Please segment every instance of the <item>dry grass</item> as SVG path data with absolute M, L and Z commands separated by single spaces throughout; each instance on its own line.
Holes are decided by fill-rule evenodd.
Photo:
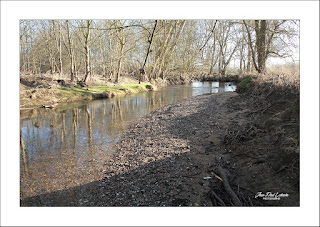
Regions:
M 285 65 L 280 65 L 272 66 L 267 68 L 267 73 L 258 77 L 259 80 L 267 82 L 272 82 L 274 85 L 282 87 L 293 88 L 293 87 L 299 90 L 300 82 L 300 69 L 299 65 L 295 64 L 283 64 Z
M 276 91 L 285 95 L 288 94 L 295 95 L 299 95 L 300 91 L 300 74 L 299 65 L 291 65 L 288 64 L 284 65 L 272 66 L 267 68 L 267 72 L 263 74 L 257 74 L 253 73 L 245 76 L 245 78 L 238 86 L 240 92 L 243 91 L 251 93 L 258 95 L 264 94 L 268 94 L 269 92 Z

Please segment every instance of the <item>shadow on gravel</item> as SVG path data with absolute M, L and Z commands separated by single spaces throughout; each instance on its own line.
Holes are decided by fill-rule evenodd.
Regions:
M 185 153 L 174 157 L 153 162 L 127 172 L 100 180 L 68 189 L 40 195 L 21 200 L 21 206 L 198 206 L 208 206 L 213 205 L 198 191 L 189 191 L 185 183 L 195 176 L 194 170 L 200 172 L 197 165 L 193 165 L 192 169 L 186 167 L 186 163 L 192 166 L 192 162 L 189 157 L 190 154 Z M 200 180 L 196 178 L 194 183 L 202 187 L 206 182 L 206 180 Z M 203 204 L 193 204 L 196 198 Z

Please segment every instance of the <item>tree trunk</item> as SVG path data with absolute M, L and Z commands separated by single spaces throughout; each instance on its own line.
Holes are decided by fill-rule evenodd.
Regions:
M 73 49 L 71 37 L 69 24 L 69 20 L 66 20 L 67 28 L 68 41 L 69 47 L 70 66 L 70 80 L 73 81 L 74 81 L 75 66 L 73 53 Z
M 120 49 L 120 55 L 118 60 L 118 64 L 116 76 L 115 83 L 118 83 L 120 78 L 121 68 L 122 59 L 124 44 L 121 43 L 120 46 L 121 44 Z
M 172 21 L 170 24 L 169 32 L 168 30 L 168 35 L 166 37 L 165 42 L 164 40 L 163 44 L 159 50 L 155 60 L 152 72 L 152 75 L 155 75 L 156 73 L 156 69 L 158 65 L 158 61 L 163 57 L 163 52 L 168 48 L 168 44 L 173 34 L 172 30 L 173 28 Z
M 87 33 L 85 35 L 85 56 L 86 54 L 85 63 L 85 77 L 83 81 L 86 85 L 90 75 L 90 52 L 89 43 L 90 33 L 90 29 L 91 21 L 89 20 L 87 20 Z
M 240 76 L 243 72 L 243 43 L 241 43 L 240 59 L 239 72 Z
M 59 75 L 61 76 L 63 74 L 62 69 L 62 55 L 61 50 L 62 52 L 61 43 L 61 30 L 60 19 L 58 22 L 59 32 L 58 36 L 56 33 L 56 29 L 55 20 L 52 20 L 52 26 L 54 35 L 54 39 L 56 43 L 56 49 L 59 55 L 58 56 L 59 60 L 58 58 L 59 63 L 59 67 L 57 66 L 58 71 L 59 69 Z
M 104 50 L 103 52 L 102 46 L 101 37 L 99 37 L 99 49 L 101 57 L 101 61 L 100 61 L 102 64 L 101 63 L 99 69 L 100 73 L 101 71 L 101 65 L 102 65 L 102 74 L 105 78 L 106 65 L 105 60 Z
M 212 55 L 210 63 L 210 69 L 209 74 L 213 74 L 213 70 L 215 65 L 216 65 L 218 59 L 219 58 L 215 56 L 216 46 L 216 34 L 214 34 L 214 40 L 212 52 Z
M 165 58 L 166 57 L 164 54 L 163 58 L 162 63 L 160 65 L 159 74 L 161 74 L 161 72 L 163 65 L 169 62 L 174 51 L 175 46 L 176 48 L 177 43 L 186 23 L 186 20 L 183 20 L 180 26 L 179 32 L 178 33 L 176 37 L 175 38 L 175 39 L 168 52 L 168 56 L 169 57 Z M 166 62 L 163 63 L 163 61 L 164 61 Z
M 221 64 L 222 66 L 221 60 L 221 56 L 219 56 L 218 65 L 218 72 L 221 76 Z
M 249 51 L 248 49 L 247 62 L 247 66 L 246 71 L 249 72 L 250 72 L 251 68 L 250 69 L 251 61 L 251 56 L 249 52 Z
M 251 51 L 252 59 L 254 66 L 258 73 L 262 73 L 265 72 L 266 60 L 266 20 L 255 20 L 255 29 L 256 41 L 255 46 L 253 46 L 251 38 L 251 34 L 249 30 L 248 26 L 244 20 L 243 23 L 244 24 L 247 31 L 248 37 L 248 43 Z M 255 58 L 257 54 L 257 62 Z
M 167 37 L 166 43 L 163 44 L 166 46 L 163 46 L 163 51 L 162 49 L 160 57 L 156 60 L 159 60 L 159 69 L 157 73 L 154 73 L 153 71 L 153 76 L 154 74 L 156 79 L 157 77 L 157 75 L 161 73 L 161 70 L 166 56 L 169 45 L 170 42 L 174 33 L 174 32 L 171 31 L 169 34 L 168 39 Z M 155 63 L 154 71 L 157 66 Z
M 254 48 L 252 43 L 251 34 L 249 30 L 248 26 L 245 21 L 244 19 L 243 21 L 243 25 L 244 23 L 248 36 L 248 44 L 250 48 L 251 52 L 252 62 L 253 63 L 256 70 L 259 71 L 258 65 L 257 65 L 255 57 L 255 53 Z
M 143 64 L 140 70 L 139 71 L 139 84 L 140 84 L 142 76 L 145 74 L 144 68 L 146 64 L 148 58 L 149 52 L 150 54 L 150 49 L 152 42 L 154 34 L 157 24 L 157 22 L 159 21 L 155 20 L 155 24 L 153 30 L 153 31 L 149 40 L 148 41 L 149 43 L 146 56 Z
M 263 73 L 265 71 L 266 59 L 266 50 L 265 46 L 266 32 L 266 20 L 262 20 L 260 21 L 256 20 L 255 23 L 255 28 L 257 40 L 257 44 L 258 66 L 258 71 L 259 73 Z
M 62 37 L 61 26 L 60 19 L 58 24 L 59 26 L 59 56 L 60 72 L 60 76 L 63 75 L 63 71 L 62 56 Z
M 116 21 L 115 20 L 115 24 L 117 31 L 117 37 L 119 41 L 120 47 L 119 55 L 118 60 L 117 71 L 115 75 L 115 83 L 118 83 L 120 78 L 121 68 L 122 61 L 123 55 L 123 51 L 126 41 L 124 34 L 123 28 L 121 31 L 117 26 L 118 26 Z

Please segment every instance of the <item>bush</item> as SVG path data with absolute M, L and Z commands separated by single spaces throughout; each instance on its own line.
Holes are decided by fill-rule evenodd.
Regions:
M 246 77 L 237 85 L 237 89 L 236 91 L 240 93 L 246 91 L 247 88 L 251 85 L 252 85 L 252 80 L 257 77 L 255 75 L 251 75 Z

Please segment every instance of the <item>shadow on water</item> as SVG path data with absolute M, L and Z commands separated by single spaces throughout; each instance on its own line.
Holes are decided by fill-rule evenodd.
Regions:
M 150 206 L 169 205 L 186 205 L 188 198 L 180 198 L 178 192 L 172 194 L 177 184 L 181 186 L 181 176 L 189 173 L 182 167 L 188 160 L 192 152 L 178 154 L 168 158 L 155 161 L 119 174 L 117 169 L 111 175 L 105 172 L 105 163 L 111 163 L 118 155 L 110 147 L 118 141 L 130 122 L 160 107 L 191 96 L 207 93 L 214 93 L 220 89 L 213 83 L 201 90 L 199 84 L 181 86 L 172 86 L 158 91 L 131 96 L 97 101 L 43 117 L 21 120 L 21 140 L 26 148 L 21 150 L 20 169 L 21 206 L 113 206 L 146 205 Z M 154 184 L 149 185 L 150 181 L 146 176 L 154 178 Z M 166 169 L 165 173 L 158 171 Z M 190 127 L 196 126 L 190 123 Z M 224 84 L 227 88 L 232 87 Z M 195 194 L 190 196 L 200 196 Z M 135 198 L 145 198 L 140 200 Z

